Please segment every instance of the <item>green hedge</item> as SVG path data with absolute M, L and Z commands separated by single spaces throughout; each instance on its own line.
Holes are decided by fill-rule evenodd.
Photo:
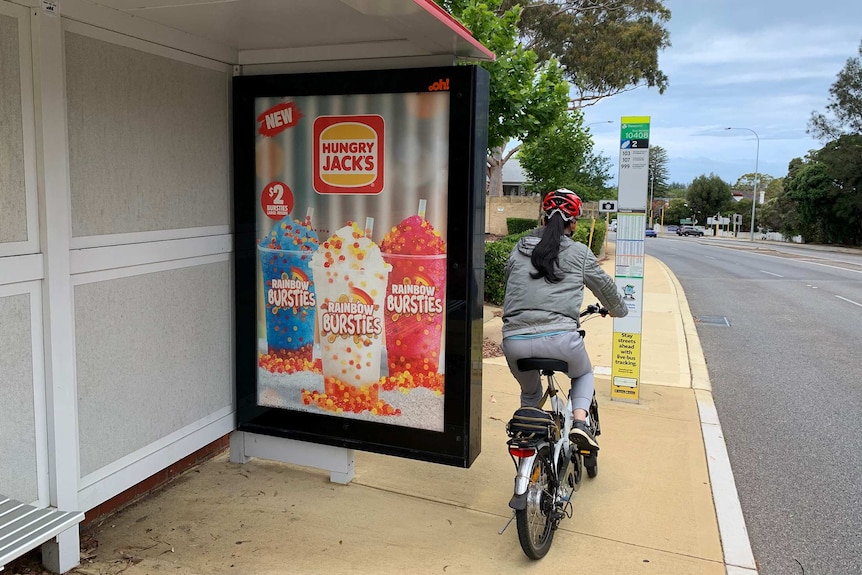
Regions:
M 591 249 L 596 256 L 600 254 L 604 241 L 607 227 L 605 221 L 596 219 L 593 234 Z M 590 220 L 580 220 L 573 236 L 574 240 L 588 245 L 590 228 Z
M 514 246 L 520 238 L 528 234 L 531 229 L 520 233 L 509 235 L 495 242 L 489 242 L 485 244 L 485 266 L 484 297 L 485 301 L 497 305 L 502 305 L 505 293 L 505 267 L 510 253 Z M 604 242 L 606 226 L 604 221 L 596 220 L 591 249 L 598 257 Z M 589 238 L 590 220 L 583 220 L 578 223 L 573 239 L 582 243 L 587 244 Z
M 489 242 L 485 244 L 485 268 L 484 295 L 485 301 L 498 305 L 502 305 L 505 292 L 505 268 L 509 255 L 518 240 L 528 234 L 529 230 L 521 233 L 507 236 L 495 242 Z
M 538 224 L 536 219 L 524 218 L 507 218 L 506 221 L 508 235 L 518 234 L 536 228 Z

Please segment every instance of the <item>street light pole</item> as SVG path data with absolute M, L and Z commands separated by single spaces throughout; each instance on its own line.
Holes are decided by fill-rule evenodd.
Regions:
M 649 190 L 649 219 L 650 229 L 652 229 L 654 224 L 653 223 L 654 218 L 653 205 L 654 176 L 654 170 L 650 169 L 648 171 L 650 177 Z
M 759 135 L 751 128 L 729 127 L 725 130 L 743 130 L 750 131 L 755 137 L 757 142 L 756 147 L 755 178 L 753 190 L 752 205 L 751 222 L 750 239 L 753 244 L 754 241 L 755 217 L 755 210 L 757 199 L 757 189 L 759 181 L 758 165 L 759 161 Z
M 613 123 L 613 120 L 605 120 L 607 121 L 592 122 L 585 125 L 584 124 L 584 128 L 588 127 L 592 125 L 605 124 L 609 124 Z

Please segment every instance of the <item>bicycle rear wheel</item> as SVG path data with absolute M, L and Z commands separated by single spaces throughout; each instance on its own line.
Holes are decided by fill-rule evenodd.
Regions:
M 545 556 L 550 548 L 555 533 L 553 516 L 554 504 L 554 488 L 551 481 L 552 471 L 550 460 L 550 449 L 546 446 L 540 449 L 534 461 L 527 490 L 527 499 L 525 509 L 516 511 L 516 523 L 520 545 L 527 556 L 532 559 L 537 560 Z

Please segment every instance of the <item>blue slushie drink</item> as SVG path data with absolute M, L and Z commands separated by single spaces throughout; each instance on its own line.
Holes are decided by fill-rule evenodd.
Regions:
M 277 223 L 269 234 L 262 239 L 258 247 L 261 260 L 263 279 L 263 292 L 266 314 L 266 336 L 268 353 L 281 357 L 311 360 L 314 341 L 316 298 L 310 264 L 312 256 L 318 248 L 319 242 L 317 234 L 311 227 L 310 218 L 303 222 L 286 218 Z

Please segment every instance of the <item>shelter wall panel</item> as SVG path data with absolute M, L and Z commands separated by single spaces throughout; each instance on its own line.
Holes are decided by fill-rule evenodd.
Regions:
M 0 242 L 27 241 L 24 140 L 23 128 L 18 20 L 12 17 L 0 14 Z
M 231 325 L 230 263 L 226 261 L 77 285 L 74 294 L 81 477 L 91 473 L 231 404 L 233 396 Z
M 30 297 L 27 293 L 0 297 L 0 388 L 0 490 L 3 494 L 25 502 L 35 501 L 38 496 L 37 471 L 37 449 L 32 340 L 31 323 L 32 319 Z
M 225 225 L 230 224 L 229 183 L 229 74 L 66 31 L 65 38 L 70 173 L 73 237 Z

